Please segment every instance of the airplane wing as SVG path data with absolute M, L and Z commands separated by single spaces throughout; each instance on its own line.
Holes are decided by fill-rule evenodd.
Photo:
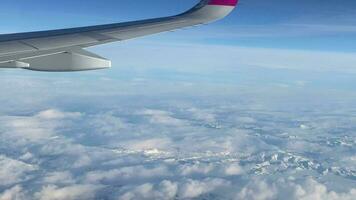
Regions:
M 113 42 L 126 40 L 144 36 L 207 23 L 221 19 L 228 15 L 237 6 L 238 0 L 201 0 L 198 4 L 191 9 L 181 14 L 173 16 L 160 18 L 120 23 L 65 29 L 24 33 L 6 34 L 0 35 L 0 68 L 20 68 L 41 71 L 80 71 L 87 70 L 102 69 L 111 67 L 111 61 L 95 54 L 83 49 L 93 46 Z

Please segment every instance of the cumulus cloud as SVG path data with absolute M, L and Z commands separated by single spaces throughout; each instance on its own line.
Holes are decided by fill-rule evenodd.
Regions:
M 100 187 L 101 186 L 89 185 L 74 185 L 60 188 L 60 187 L 53 185 L 47 185 L 49 186 L 44 186 L 41 191 L 35 194 L 35 198 L 41 200 L 67 200 L 90 199 L 94 199 L 95 197 L 95 193 Z
M 0 193 L 0 200 L 25 200 L 30 199 L 26 193 L 21 186 L 17 185 L 13 187 L 4 191 L 3 193 Z
M 56 136 L 56 130 L 66 125 L 64 120 L 72 120 L 81 116 L 80 113 L 63 112 L 52 109 L 48 109 L 31 116 L 0 116 L 0 122 L 3 127 L 2 137 L 6 138 L 15 144 L 20 145 L 25 145 L 28 143 L 40 142 L 46 140 L 48 140 L 55 136 Z
M 54 129 L 54 124 L 49 123 L 47 124 L 44 123 L 39 119 L 31 117 L 6 117 L 1 119 L 3 126 L 6 130 L 2 135 L 4 136 L 15 144 L 25 144 L 31 142 L 36 142 L 40 141 L 44 139 L 49 139 L 55 134 Z
M 229 176 L 240 175 L 244 172 L 242 168 L 238 164 L 234 163 L 230 164 L 228 164 L 226 165 L 224 170 L 225 174 Z
M 121 195 L 119 197 L 120 200 L 128 200 L 141 199 L 145 199 L 168 200 L 176 198 L 178 187 L 177 183 L 172 182 L 167 180 L 165 180 L 160 183 L 161 184 L 155 185 L 148 183 L 144 184 L 133 188 Z
M 299 184 L 294 181 L 287 180 L 285 179 L 281 179 L 276 182 L 267 182 L 264 180 L 259 179 L 252 181 L 245 187 L 241 191 L 237 196 L 238 199 L 251 200 L 265 200 L 280 199 L 303 200 L 349 200 L 353 199 L 356 193 L 356 189 L 352 189 L 348 192 L 342 193 L 338 193 L 334 191 L 327 189 L 327 187 L 311 178 L 309 178 L 304 182 Z
M 275 194 L 276 196 L 276 190 L 274 187 L 270 187 L 266 182 L 262 181 L 259 181 L 251 183 L 246 187 L 242 189 L 242 191 L 237 195 L 238 199 L 253 200 L 269 200 L 276 199 Z
M 27 173 L 32 172 L 38 169 L 38 167 L 33 165 L 28 164 L 21 161 L 15 160 L 2 155 L 0 155 L 0 186 L 6 186 L 21 182 L 29 179 L 30 177 Z
M 124 181 L 124 182 L 128 183 L 129 180 L 134 181 L 137 179 L 142 180 L 156 178 L 163 178 L 169 176 L 171 176 L 168 169 L 164 166 L 147 167 L 143 166 L 131 166 L 129 167 L 123 167 L 118 169 L 114 169 L 107 171 L 94 171 L 87 173 L 86 178 L 87 181 L 91 183 L 100 182 L 102 181 L 107 182 L 114 182 L 118 181 L 120 182 Z
M 173 117 L 172 114 L 172 113 L 166 111 L 158 110 L 147 109 L 137 113 L 148 117 L 150 122 L 154 124 L 168 125 L 175 126 L 182 126 L 186 124 L 184 121 Z
M 43 178 L 43 182 L 47 184 L 62 184 L 67 185 L 72 184 L 76 181 L 73 178 L 72 174 L 68 171 L 62 171 L 60 172 L 51 172 L 49 173 Z
M 30 161 L 34 159 L 34 155 L 30 152 L 26 152 L 21 156 L 19 158 L 20 160 L 25 161 Z
M 92 149 L 83 145 L 74 143 L 72 141 L 64 139 L 60 139 L 62 140 L 52 141 L 47 143 L 40 146 L 38 150 L 37 154 L 43 156 L 53 156 L 58 159 L 52 160 L 59 163 L 56 165 L 64 167 L 69 166 L 71 168 L 79 168 L 83 167 L 88 166 L 96 159 L 100 160 L 100 156 L 105 156 L 105 153 L 102 153 L 89 150 Z
M 104 135 L 109 136 L 114 136 L 120 134 L 123 129 L 127 128 L 128 124 L 125 123 L 121 118 L 116 116 L 111 113 L 107 113 L 103 114 L 97 115 L 91 120 L 91 123 L 93 126 L 95 130 L 95 134 L 101 135 L 104 136 Z
M 219 146 L 224 148 L 229 152 L 242 152 L 246 153 L 251 154 L 258 152 L 263 149 L 268 149 L 271 147 L 270 146 L 260 139 L 256 139 L 257 137 L 250 130 L 235 128 L 237 129 L 233 129 L 229 130 L 229 134 L 224 139 L 224 140 L 219 141 Z
M 128 187 L 127 191 L 120 195 L 119 199 L 125 200 L 138 199 L 150 199 L 167 200 L 176 198 L 181 199 L 190 199 L 197 198 L 203 195 L 214 192 L 216 193 L 220 193 L 218 190 L 222 188 L 226 188 L 230 187 L 230 182 L 222 179 L 214 178 L 208 178 L 200 181 L 198 180 L 189 179 L 179 182 L 174 182 L 165 180 L 157 184 L 147 183 L 138 186 L 132 187 Z
M 215 191 L 224 187 L 228 187 L 231 183 L 230 182 L 223 179 L 217 179 L 219 178 L 208 179 L 210 178 L 199 181 L 190 179 L 183 183 L 182 184 L 179 189 L 179 196 L 183 198 L 195 198 L 207 193 L 209 193 Z
M 205 164 L 197 163 L 192 165 L 188 164 L 180 166 L 179 169 L 181 175 L 185 176 L 193 174 L 201 174 L 205 175 L 211 172 L 215 169 L 215 166 L 212 164 Z
M 178 173 L 183 177 L 199 177 L 206 176 L 204 177 L 214 176 L 218 176 L 222 177 L 229 176 L 234 176 L 243 174 L 244 172 L 243 168 L 237 163 L 208 163 L 194 162 L 196 163 L 183 164 L 178 166 L 177 169 Z

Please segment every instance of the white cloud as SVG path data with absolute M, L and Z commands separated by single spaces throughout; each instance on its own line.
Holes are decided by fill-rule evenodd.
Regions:
M 137 113 L 143 115 L 150 117 L 149 118 L 150 123 L 163 125 L 178 126 L 182 126 L 186 124 L 186 122 L 182 120 L 172 117 L 172 113 L 166 111 L 158 110 L 147 109 Z
M 142 199 L 150 199 L 167 200 L 176 198 L 181 199 L 191 199 L 199 197 L 206 194 L 213 193 L 221 193 L 217 190 L 224 188 L 228 188 L 232 185 L 230 182 L 222 179 L 214 178 L 207 178 L 202 180 L 196 180 L 190 179 L 179 182 L 174 182 L 165 180 L 159 183 L 160 184 L 147 183 L 137 186 L 132 187 L 128 187 L 127 191 L 122 194 L 119 199 L 121 200 Z
M 212 192 L 218 190 L 219 188 L 226 187 L 230 186 L 230 182 L 223 179 L 217 179 L 219 178 L 210 179 L 208 178 L 200 181 L 198 180 L 194 180 L 190 179 L 180 185 L 179 190 L 179 197 L 184 198 L 182 199 L 189 198 L 187 199 L 199 197 L 204 194 Z
M 215 114 L 207 110 L 204 110 L 195 108 L 192 108 L 188 109 L 188 113 L 189 112 L 192 114 L 193 118 L 198 120 L 202 120 L 207 123 L 212 123 L 216 121 L 216 119 L 214 118 L 216 118 Z
M 159 166 L 148 168 L 150 167 L 138 166 L 131 166 L 129 167 L 122 167 L 122 168 L 103 171 L 94 171 L 87 173 L 86 177 L 86 181 L 93 183 L 104 181 L 125 181 L 127 184 L 127 181 L 131 180 L 135 181 L 136 180 L 143 180 L 153 178 L 161 178 L 165 177 L 170 176 L 169 170 L 164 166 Z
M 91 156 L 86 154 L 91 154 L 88 152 L 86 153 L 77 153 L 76 156 L 77 154 L 77 159 L 73 164 L 73 168 L 79 168 L 89 166 L 91 165 L 93 161 Z
M 226 164 L 224 171 L 226 175 L 230 176 L 239 175 L 243 174 L 244 171 L 243 170 L 238 164 L 234 163 L 230 164 Z
M 177 193 L 178 187 L 177 183 L 172 182 L 167 180 L 163 180 L 160 184 L 156 185 L 156 186 L 150 183 L 147 183 L 133 188 L 126 192 L 118 198 L 121 200 L 129 200 L 142 199 L 146 199 L 167 200 L 174 199 Z
M 179 170 L 181 175 L 185 176 L 195 174 L 201 174 L 206 175 L 213 171 L 215 168 L 216 167 L 212 164 L 207 164 L 198 163 L 194 164 L 187 164 L 179 166 Z
M 2 155 L 0 155 L 0 186 L 6 186 L 21 182 L 26 180 L 29 178 L 28 173 L 32 172 L 38 169 L 38 167 L 33 165 L 27 164 L 21 161 L 15 160 Z
M 19 159 L 25 161 L 29 161 L 34 159 L 34 155 L 30 152 L 26 152 L 26 153 L 19 157 Z
M 233 129 L 229 130 L 229 136 L 224 137 L 224 139 L 220 141 L 219 146 L 224 148 L 229 152 L 247 153 L 250 154 L 260 151 L 262 149 L 269 149 L 270 147 L 269 145 L 259 138 L 258 138 L 253 134 L 254 132 L 249 130 L 241 129 Z
M 25 145 L 29 143 L 32 144 L 36 142 L 40 142 L 51 139 L 57 134 L 56 130 L 60 127 L 62 128 L 66 125 L 64 120 L 71 120 L 80 117 L 81 115 L 80 113 L 70 112 L 63 112 L 56 110 L 49 109 L 40 112 L 32 116 L 4 116 L 0 117 L 0 123 L 2 124 L 4 131 L 3 129 L 2 137 L 18 145 Z
M 35 116 L 42 119 L 52 120 L 65 119 L 77 118 L 82 116 L 82 114 L 78 112 L 64 112 L 54 109 L 48 109 L 50 110 L 45 110 L 40 112 Z
M 3 193 L 0 193 L 0 200 L 26 200 L 31 198 L 28 198 L 28 194 L 27 194 L 24 192 L 22 187 L 18 185 L 17 185 L 13 187 L 4 191 Z
M 312 179 L 308 179 L 304 185 L 293 185 L 295 188 L 295 199 L 308 200 L 351 200 L 355 198 L 356 194 L 356 189 L 352 189 L 349 193 L 337 193 L 333 191 L 328 190 L 326 186 L 317 182 L 316 181 Z
M 338 193 L 334 191 L 330 190 L 324 185 L 316 181 L 309 177 L 304 183 L 300 184 L 290 180 L 281 179 L 272 183 L 267 182 L 263 180 L 259 179 L 251 181 L 247 186 L 243 188 L 239 194 L 237 195 L 237 199 L 246 200 L 267 200 L 280 199 L 303 200 L 353 200 L 356 194 L 356 189 L 352 189 L 348 192 L 344 193 Z
M 68 171 L 64 171 L 60 172 L 53 172 L 49 173 L 43 178 L 43 182 L 47 184 L 67 184 L 65 185 L 73 184 L 75 183 L 75 179 L 74 181 L 72 174 Z
M 125 144 L 121 144 L 125 147 L 131 150 L 140 151 L 148 150 L 161 149 L 165 149 L 170 148 L 173 142 L 172 142 L 170 138 L 164 137 L 162 138 L 143 139 L 135 140 L 133 140 L 125 142 Z
M 44 186 L 41 191 L 35 194 L 35 198 L 41 200 L 67 200 L 90 199 L 94 199 L 96 191 L 101 188 L 99 187 L 101 186 L 89 185 L 74 185 L 60 188 L 60 187 L 53 185 L 47 185 L 49 186 Z
M 300 129 L 304 130 L 308 130 L 309 128 L 309 126 L 304 124 L 301 124 L 300 127 Z
M 125 200 L 144 199 L 153 199 L 152 197 L 154 192 L 153 189 L 153 185 L 148 183 L 146 184 L 144 184 L 135 188 L 133 191 L 127 192 L 118 199 Z
M 236 163 L 219 163 L 221 164 L 212 163 L 206 164 L 208 163 L 195 163 L 193 164 L 185 164 L 178 166 L 178 171 L 182 176 L 187 177 L 197 175 L 203 175 L 207 177 L 212 176 L 222 176 L 220 177 L 229 176 L 233 176 L 240 175 L 244 173 L 243 169 Z
M 250 182 L 248 186 L 244 187 L 238 195 L 237 198 L 243 200 L 270 200 L 277 199 L 275 195 L 276 195 L 276 189 L 273 187 L 269 186 L 266 182 L 262 181 L 257 181 L 252 183 L 251 184 Z
M 6 117 L 1 119 L 3 125 L 6 130 L 7 131 L 3 133 L 3 137 L 5 137 L 9 140 L 14 142 L 14 144 L 25 144 L 34 142 L 38 142 L 45 139 L 50 139 L 54 134 L 54 127 L 52 123 L 47 124 L 40 120 L 32 117 Z
M 175 197 L 177 193 L 178 188 L 177 183 L 174 183 L 170 181 L 164 180 L 166 181 L 162 181 L 159 186 L 160 196 L 167 199 L 171 199 Z
M 41 144 L 37 152 L 38 155 L 43 156 L 49 156 L 54 157 L 60 160 L 55 160 L 59 163 L 57 165 L 67 169 L 71 169 L 91 166 L 104 161 L 109 158 L 113 155 L 113 151 L 82 145 L 65 138 L 62 138 L 49 142 L 45 144 Z
M 120 131 L 126 128 L 127 128 L 128 125 L 120 118 L 115 116 L 111 113 L 106 113 L 104 114 L 96 115 L 91 121 L 95 129 L 95 134 L 101 135 L 112 136 L 120 134 Z

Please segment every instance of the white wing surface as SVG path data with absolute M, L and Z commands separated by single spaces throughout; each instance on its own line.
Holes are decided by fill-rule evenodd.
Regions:
M 188 11 L 178 15 L 167 17 L 137 21 L 84 27 L 65 29 L 24 33 L 6 34 L 0 35 L 0 68 L 20 68 L 41 71 L 77 71 L 102 69 L 111 67 L 111 62 L 106 59 L 85 50 L 85 48 L 97 45 L 113 42 L 126 40 L 144 36 L 207 23 L 221 19 L 228 15 L 237 6 L 238 0 L 201 0 L 198 4 Z

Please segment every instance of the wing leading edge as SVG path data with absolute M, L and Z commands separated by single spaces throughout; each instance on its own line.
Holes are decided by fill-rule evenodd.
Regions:
M 84 50 L 84 48 L 107 43 L 126 40 L 144 36 L 207 23 L 221 19 L 228 15 L 234 9 L 239 0 L 201 0 L 198 4 L 188 11 L 178 15 L 167 17 L 137 21 L 85 27 L 45 31 L 0 35 L 0 68 L 20 68 L 43 71 L 76 71 L 100 69 L 111 67 L 111 62 L 104 58 Z

